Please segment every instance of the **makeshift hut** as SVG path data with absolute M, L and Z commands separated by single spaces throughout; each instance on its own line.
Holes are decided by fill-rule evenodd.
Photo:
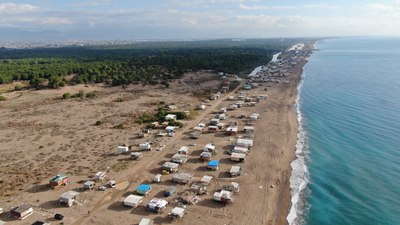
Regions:
M 180 147 L 180 149 L 178 151 L 179 154 L 182 154 L 187 155 L 189 151 L 189 147 L 185 146 L 184 146 Z
M 181 172 L 174 174 L 172 178 L 172 181 L 177 183 L 180 184 L 185 184 L 191 182 L 193 178 L 193 175 L 189 173 Z
M 187 162 L 188 158 L 186 155 L 181 154 L 177 153 L 178 154 L 174 154 L 171 159 L 172 162 L 180 164 L 183 164 Z
M 176 207 L 172 209 L 171 213 L 168 214 L 168 216 L 174 219 L 177 218 L 182 218 L 185 213 L 185 208 L 177 207 Z
M 16 207 L 13 207 L 10 212 L 12 216 L 14 216 L 16 218 L 21 220 L 24 219 L 29 216 L 33 214 L 33 209 L 30 205 L 26 204 L 22 204 Z
M 139 150 L 142 151 L 150 151 L 151 149 L 151 144 L 148 142 L 143 143 L 139 144 Z
M 208 143 L 208 145 L 207 143 L 203 149 L 205 151 L 210 152 L 214 154 L 216 153 L 216 146 L 214 144 L 210 143 Z
M 238 126 L 234 126 L 233 125 L 229 126 L 226 130 L 227 135 L 236 135 L 238 131 Z
M 95 182 L 90 180 L 91 181 L 86 181 L 83 185 L 83 189 L 86 190 L 90 190 L 94 188 L 95 186 Z
M 230 152 L 234 153 L 249 154 L 250 151 L 249 150 L 247 147 L 235 146 L 234 145 L 234 149 Z
M 231 156 L 231 160 L 234 161 L 241 162 L 245 160 L 246 154 L 238 153 L 232 153 Z
M 58 188 L 59 186 L 66 185 L 68 184 L 68 180 L 69 181 L 67 176 L 63 174 L 59 174 L 53 177 L 49 180 L 49 185 L 53 188 Z
M 71 190 L 66 192 L 61 195 L 60 194 L 59 203 L 61 205 L 65 205 L 63 206 L 71 207 L 73 204 L 77 199 L 79 195 L 79 193 L 75 191 Z
M 168 201 L 167 201 L 163 199 L 158 198 L 154 198 L 150 200 L 150 201 L 147 205 L 147 209 L 150 211 L 160 213 L 168 206 Z
M 165 120 L 168 121 L 176 121 L 177 117 L 176 115 L 172 114 L 168 114 L 165 116 Z
M 207 168 L 211 170 L 218 170 L 219 166 L 219 160 L 210 160 L 212 161 L 208 162 L 208 164 Z
M 126 146 L 118 146 L 117 149 L 117 153 L 121 154 L 129 152 L 129 148 Z
M 238 192 L 240 191 L 240 187 L 239 183 L 235 182 L 230 182 L 232 183 L 223 186 L 222 189 L 223 190 L 229 191 L 232 192 Z
M 154 223 L 154 221 L 150 219 L 146 218 L 142 218 L 139 224 L 140 225 L 153 225 Z
M 200 181 L 202 183 L 207 184 L 205 185 L 210 185 L 211 182 L 213 178 L 212 176 L 204 175 Z
M 96 173 L 95 176 L 96 181 L 99 181 L 104 180 L 105 176 L 106 178 L 107 172 L 103 171 L 100 171 Z
M 130 155 L 131 159 L 136 160 L 140 159 L 143 155 L 143 153 L 137 152 L 132 152 Z
M 236 143 L 237 146 L 245 147 L 249 148 L 253 147 L 253 140 L 249 139 L 238 139 Z
M 212 157 L 212 153 L 207 151 L 203 151 L 200 155 L 200 159 L 204 160 L 205 161 L 210 161 Z
M 200 201 L 200 197 L 195 193 L 190 191 L 185 191 L 182 195 L 180 200 L 181 200 L 182 203 L 186 204 L 195 205 Z
M 164 196 L 166 196 L 166 197 L 174 195 L 175 191 L 176 193 L 177 187 L 173 185 L 171 186 L 170 186 L 166 189 L 164 191 Z
M 224 190 L 222 190 L 218 192 L 215 192 L 213 196 L 213 200 L 218 202 L 225 203 L 232 203 L 234 201 L 233 194 L 232 192 Z
M 132 195 L 127 196 L 123 201 L 123 204 L 124 206 L 136 208 L 138 206 L 143 202 L 143 198 L 142 196 L 134 195 L 130 194 Z
M 178 168 L 179 164 L 171 162 L 165 162 L 162 166 L 162 170 L 164 170 L 168 172 L 174 172 L 178 171 Z
M 136 188 L 136 193 L 137 193 L 141 195 L 147 195 L 152 189 L 151 185 L 147 184 L 143 184 L 145 183 L 141 184 Z
M 236 176 L 240 176 L 242 172 L 241 169 L 241 167 L 239 166 L 232 166 L 230 170 L 230 174 L 232 177 Z

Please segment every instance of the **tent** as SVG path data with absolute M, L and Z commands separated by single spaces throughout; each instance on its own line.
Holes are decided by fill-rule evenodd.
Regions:
M 142 204 L 143 198 L 142 196 L 134 195 L 130 195 L 128 196 L 124 199 L 123 204 L 125 206 L 132 207 L 136 208 L 141 202 Z
M 212 161 L 208 162 L 208 166 L 207 167 L 212 170 L 218 170 L 219 164 L 219 160 L 210 160 Z
M 136 190 L 137 193 L 142 195 L 146 195 L 150 192 L 152 188 L 151 185 L 146 184 L 142 184 L 138 186 Z

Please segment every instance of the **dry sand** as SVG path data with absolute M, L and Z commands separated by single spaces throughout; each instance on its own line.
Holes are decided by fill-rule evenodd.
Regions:
M 219 82 L 206 80 L 195 82 L 188 76 L 182 81 L 177 81 L 171 85 L 171 89 L 152 88 L 130 85 L 125 91 L 120 88 L 88 87 L 68 87 L 69 92 L 96 90 L 100 92 L 95 99 L 80 100 L 76 99 L 56 100 L 67 89 L 26 92 L 15 92 L 7 94 L 8 101 L 0 104 L 0 144 L 1 160 L 0 207 L 6 208 L 24 202 L 34 206 L 35 214 L 23 221 L 28 224 L 36 220 L 51 220 L 55 212 L 65 214 L 64 224 L 137 224 L 143 217 L 155 219 L 155 224 L 233 224 L 237 225 L 258 224 L 285 224 L 290 205 L 289 179 L 291 174 L 290 163 L 293 161 L 297 134 L 297 123 L 296 114 L 293 107 L 296 96 L 296 89 L 305 61 L 296 66 L 288 80 L 289 84 L 264 83 L 261 87 L 245 92 L 249 96 L 268 95 L 268 99 L 252 107 L 246 107 L 228 112 L 228 122 L 237 122 L 242 129 L 246 121 L 238 118 L 242 114 L 260 113 L 260 118 L 255 125 L 254 146 L 251 153 L 242 164 L 243 174 L 236 178 L 230 178 L 228 174 L 231 165 L 237 164 L 229 160 L 229 155 L 225 153 L 228 145 L 238 138 L 226 136 L 223 132 L 217 134 L 209 133 L 194 141 L 187 138 L 184 133 L 201 121 L 208 122 L 215 110 L 233 103 L 227 100 L 228 94 L 214 101 L 193 120 L 185 121 L 185 127 L 179 130 L 174 137 L 156 139 L 155 141 L 166 145 L 165 150 L 148 152 L 138 161 L 131 161 L 128 156 L 117 156 L 113 154 L 117 145 L 141 143 L 148 138 L 134 139 L 135 135 L 141 128 L 133 122 L 136 114 L 156 109 L 150 102 L 164 101 L 177 104 L 179 109 L 189 109 L 200 103 L 199 99 L 187 94 L 195 88 L 202 89 L 215 85 Z M 144 207 L 152 197 L 162 197 L 163 189 L 172 184 L 170 175 L 163 176 L 161 183 L 153 185 L 153 191 L 144 198 L 144 204 L 134 209 L 122 207 L 122 199 L 133 192 L 140 183 L 149 182 L 154 175 L 161 172 L 160 166 L 171 157 L 182 146 L 195 142 L 196 146 L 190 148 L 190 160 L 178 169 L 193 173 L 195 178 L 200 178 L 204 175 L 212 175 L 214 179 L 209 188 L 209 194 L 201 196 L 201 200 L 196 206 L 187 206 L 187 214 L 180 220 L 171 221 L 167 215 L 175 204 L 178 197 L 188 186 L 179 185 L 177 194 L 167 199 L 171 205 L 161 214 L 150 213 Z M 101 191 L 94 190 L 81 193 L 79 204 L 68 209 L 57 205 L 58 196 L 63 192 L 80 187 L 79 181 L 87 180 L 96 171 L 110 169 L 109 177 L 118 181 L 118 188 Z M 234 204 L 223 205 L 211 200 L 214 192 L 232 180 L 241 184 L 241 191 L 236 195 Z M 207 171 L 206 163 L 199 160 L 202 147 L 208 143 L 214 143 L 217 147 L 218 153 L 212 159 L 220 159 L 221 165 L 218 171 Z M 70 176 L 72 183 L 57 190 L 48 190 L 46 184 L 51 175 L 63 172 Z M 22 223 L 6 216 L 0 218 L 14 224 Z M 120 123 L 128 124 L 125 129 L 116 129 L 112 127 Z M 92 125 L 98 120 L 106 121 L 100 126 Z M 116 98 L 123 98 L 124 102 L 116 102 Z M 268 91 L 263 90 L 268 86 Z

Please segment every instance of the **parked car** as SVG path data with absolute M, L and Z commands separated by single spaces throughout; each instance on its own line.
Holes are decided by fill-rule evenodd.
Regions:
M 63 220 L 64 218 L 65 217 L 61 214 L 58 213 L 54 215 L 54 218 L 57 220 Z

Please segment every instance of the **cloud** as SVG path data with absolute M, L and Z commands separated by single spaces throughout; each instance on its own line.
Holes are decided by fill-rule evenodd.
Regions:
M 292 6 L 263 6 L 257 5 L 249 6 L 242 4 L 241 4 L 238 6 L 242 9 L 247 10 L 286 10 L 295 9 L 298 7 Z
M 321 9 L 338 9 L 339 7 L 337 6 L 325 3 L 316 3 L 314 4 L 309 4 L 303 5 L 303 8 Z
M 39 7 L 34 6 L 29 4 L 24 4 L 6 3 L 0 3 L 0 14 L 21 14 L 30 12 L 34 12 L 39 10 Z

